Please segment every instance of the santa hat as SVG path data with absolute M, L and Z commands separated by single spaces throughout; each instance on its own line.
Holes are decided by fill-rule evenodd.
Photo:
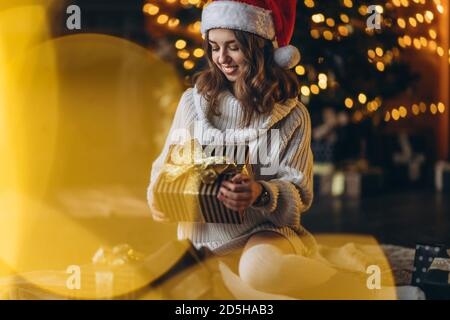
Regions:
M 260 36 L 266 39 L 273 41 L 275 48 L 275 52 L 274 57 L 277 64 L 284 68 L 289 69 L 297 65 L 300 60 L 300 53 L 296 47 L 289 45 L 294 29 L 296 10 L 296 0 L 215 0 L 205 6 L 202 13 L 201 31 L 204 36 L 208 30 L 216 28 L 236 29 L 252 33 Z

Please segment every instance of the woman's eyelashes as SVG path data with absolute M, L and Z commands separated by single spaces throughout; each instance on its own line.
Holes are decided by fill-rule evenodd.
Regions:
M 229 50 L 233 51 L 237 51 L 240 49 L 237 47 L 229 47 Z M 215 51 L 216 52 L 220 50 L 220 48 L 216 47 L 218 48 L 213 47 L 212 50 L 213 51 Z

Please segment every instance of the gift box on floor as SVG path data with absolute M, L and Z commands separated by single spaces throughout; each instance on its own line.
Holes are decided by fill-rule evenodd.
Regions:
M 242 223 L 242 218 L 239 213 L 225 207 L 223 203 L 217 198 L 222 181 L 231 179 L 235 174 L 242 173 L 252 176 L 252 170 L 249 160 L 249 149 L 247 145 L 230 145 L 212 148 L 201 146 L 197 140 L 193 139 L 182 145 L 174 145 L 170 146 L 167 158 L 153 190 L 155 209 L 161 213 L 167 220 L 175 222 L 184 221 L 210 223 L 230 223 L 237 224 Z
M 334 162 L 335 144 L 322 141 L 312 141 L 311 146 L 312 152 L 314 156 L 314 161 L 317 163 L 330 163 Z
M 450 258 L 444 244 L 417 244 L 414 263 L 414 270 L 412 278 L 412 285 L 415 285 L 423 289 L 428 299 L 450 299 Z
M 317 196 L 328 196 L 332 194 L 332 188 L 333 176 L 335 172 L 334 165 L 331 163 L 315 163 L 313 167 L 313 182 L 314 194 Z
M 367 168 L 363 170 L 350 169 L 340 170 L 335 170 L 333 164 L 314 164 L 314 191 L 316 195 L 323 196 L 341 196 L 358 197 L 382 190 L 384 183 L 384 176 L 383 171 L 379 168 Z
M 370 193 L 382 190 L 384 183 L 384 179 L 382 170 L 374 168 L 366 171 L 367 172 L 348 171 L 344 173 L 345 177 L 345 195 L 352 197 L 358 197 L 364 195 L 370 194 Z
M 435 258 L 432 263 L 430 267 L 426 273 L 424 277 L 423 284 L 426 288 L 426 292 L 429 292 L 429 298 L 440 299 L 450 299 L 450 257 L 445 258 Z
M 444 162 L 445 161 L 440 161 L 436 163 L 435 168 L 435 187 L 437 191 L 450 191 L 450 163 Z

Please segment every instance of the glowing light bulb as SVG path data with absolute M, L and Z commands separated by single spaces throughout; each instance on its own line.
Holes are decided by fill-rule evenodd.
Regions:
M 171 28 L 173 28 L 179 25 L 180 21 L 179 19 L 175 18 L 171 18 L 170 20 L 169 18 L 168 25 Z
M 400 105 L 399 110 L 400 117 L 405 118 L 407 115 L 407 109 L 403 106 L 401 106 Z
M 353 3 L 352 0 L 344 0 L 343 2 L 344 6 L 349 8 L 353 7 Z
M 429 32 L 429 34 L 432 39 L 436 39 L 437 35 L 436 31 L 434 29 L 430 29 Z
M 425 22 L 424 21 L 424 16 L 422 14 L 418 13 L 417 12 L 416 17 L 417 21 L 421 23 Z
M 177 56 L 182 59 L 187 59 L 190 55 L 190 53 L 186 50 L 180 50 L 182 51 L 178 51 Z
M 410 46 L 412 44 L 412 40 L 410 36 L 406 35 L 405 37 L 404 35 L 403 41 L 404 39 L 404 43 L 406 46 Z
M 327 88 L 327 82 L 325 81 L 319 80 L 318 84 L 319 88 L 323 90 Z
M 366 95 L 364 93 L 360 93 L 358 96 L 358 99 L 361 104 L 362 104 L 366 103 L 367 99 Z
M 158 24 L 165 24 L 169 19 L 169 17 L 167 15 L 163 14 L 162 14 L 158 16 L 157 21 Z
M 309 8 L 313 8 L 315 5 L 314 1 L 312 0 L 305 0 L 304 2 L 305 6 Z
M 437 107 L 433 102 L 430 106 L 430 111 L 433 115 L 437 113 Z
M 301 89 L 301 94 L 304 96 L 309 96 L 310 94 L 310 90 L 308 86 L 302 86 Z
M 320 81 L 325 81 L 326 83 L 327 79 L 327 75 L 323 73 L 319 73 L 318 78 Z
M 350 98 L 346 98 L 344 102 L 345 106 L 350 109 L 351 108 L 353 107 L 353 100 Z
M 325 18 L 323 14 L 315 14 L 311 17 L 312 19 L 312 21 L 316 23 L 320 23 L 325 21 Z
M 348 15 L 344 14 L 342 14 L 341 13 L 340 18 L 343 23 L 349 23 L 350 19 L 349 19 Z
M 419 104 L 419 108 L 422 113 L 425 113 L 427 108 L 425 103 L 424 102 L 420 102 Z
M 184 49 L 185 48 L 187 44 L 185 40 L 180 39 L 176 41 L 175 46 L 176 48 L 180 50 L 180 49 Z
M 311 37 L 314 39 L 318 39 L 320 38 L 320 34 L 319 30 L 315 29 L 312 29 L 310 32 Z
M 190 70 L 194 68 L 195 65 L 193 61 L 189 60 L 187 60 L 183 63 L 183 67 L 187 70 Z
M 410 24 L 412 27 L 416 27 L 417 26 L 417 22 L 415 18 L 411 17 L 408 19 L 408 20 Z
M 297 65 L 295 68 L 295 72 L 299 75 L 304 75 L 305 73 L 305 68 L 301 65 Z
M 406 27 L 406 23 L 404 19 L 402 18 L 398 18 L 397 21 L 398 26 L 403 29 Z
M 378 46 L 375 50 L 376 56 L 377 54 L 380 58 L 383 54 L 383 49 L 379 47 Z
M 376 67 L 378 71 L 379 70 L 381 72 L 383 72 L 385 70 L 385 66 L 383 62 L 379 61 L 376 63 Z
M 392 117 L 396 122 L 399 119 L 400 115 L 398 110 L 394 108 L 391 112 Z
M 193 54 L 196 58 L 200 58 L 204 56 L 204 50 L 200 48 L 196 48 L 193 53 Z
M 348 36 L 348 32 L 349 33 L 347 28 L 346 26 L 342 26 L 342 25 L 338 27 L 338 30 L 339 34 L 345 37 L 346 36 Z
M 325 31 L 324 31 L 323 35 L 326 40 L 331 41 L 333 39 L 333 35 L 331 31 L 327 30 Z
M 425 19 L 428 23 L 432 23 L 431 22 L 434 18 L 434 14 L 430 11 L 428 9 L 425 13 Z

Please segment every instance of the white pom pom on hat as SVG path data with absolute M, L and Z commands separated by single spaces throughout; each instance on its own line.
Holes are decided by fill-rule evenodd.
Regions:
M 202 14 L 201 31 L 204 36 L 209 29 L 219 28 L 234 29 L 253 33 L 269 40 L 273 41 L 277 44 L 274 55 L 275 62 L 282 67 L 288 69 L 293 68 L 300 60 L 300 53 L 297 48 L 289 44 L 293 34 L 295 22 L 296 10 L 296 0 L 216 0 L 207 4 L 204 8 Z
M 299 62 L 301 57 L 300 54 L 299 50 L 295 47 L 291 45 L 287 45 L 280 48 L 276 48 L 274 54 L 274 59 L 277 64 L 287 69 L 290 69 L 296 66 Z

